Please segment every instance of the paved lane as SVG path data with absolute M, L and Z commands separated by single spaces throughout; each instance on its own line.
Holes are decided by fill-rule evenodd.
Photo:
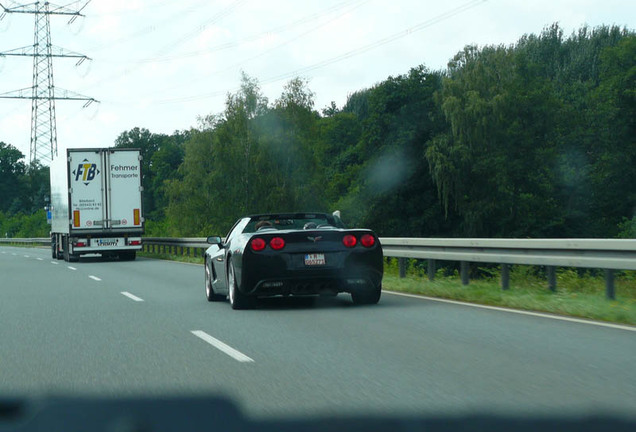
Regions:
M 632 363 L 636 353 L 636 333 L 628 331 L 409 298 L 385 293 L 378 306 L 354 307 L 346 295 L 314 301 L 303 299 L 267 299 L 254 311 L 232 311 L 227 303 L 209 303 L 204 300 L 202 266 L 142 259 L 130 263 L 87 258 L 72 264 L 51 260 L 49 250 L 0 247 L 0 295 L 0 394 L 36 395 L 46 391 L 72 395 L 124 396 L 223 394 L 232 398 L 250 415 L 358 414 L 423 415 L 482 413 L 569 415 L 579 416 L 602 412 L 636 416 L 636 373 Z

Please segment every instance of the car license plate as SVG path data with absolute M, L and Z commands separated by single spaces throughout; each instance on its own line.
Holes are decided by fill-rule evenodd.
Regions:
M 310 266 L 324 265 L 326 264 L 325 257 L 323 253 L 317 253 L 315 254 L 306 254 L 304 259 L 305 265 Z

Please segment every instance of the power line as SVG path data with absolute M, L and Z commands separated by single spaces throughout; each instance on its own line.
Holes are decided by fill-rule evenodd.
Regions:
M 408 36 L 448 19 L 475 7 L 487 1 L 488 0 L 471 0 L 465 4 L 404 30 L 369 44 L 342 54 L 291 72 L 278 75 L 265 79 L 260 83 L 265 84 L 291 78 L 353 57 Z
M 324 27 L 329 24 L 338 19 L 343 15 L 353 11 L 369 1 L 365 0 L 359 2 L 349 9 L 327 21 L 319 24 L 307 30 L 293 38 L 287 40 L 267 50 L 224 69 L 216 72 L 216 73 L 220 73 L 234 69 L 254 60 L 262 57 L 300 39 L 309 34 L 314 32 L 319 29 Z
M 299 69 L 270 77 L 258 82 L 263 85 L 295 77 L 356 56 L 413 34 L 467 11 L 487 1 L 488 0 L 471 0 L 459 6 L 404 30 L 342 54 Z M 156 103 L 161 104 L 167 104 L 184 102 L 188 102 L 216 97 L 228 92 L 217 91 L 213 92 L 185 97 L 158 100 Z M 231 90 L 236 92 L 239 88 Z
M 77 1 L 64 6 L 55 5 L 48 2 L 28 4 L 12 4 L 8 7 L 0 3 L 3 12 L 0 19 L 9 13 L 30 14 L 35 16 L 34 45 L 15 49 L 0 54 L 0 56 L 27 56 L 33 58 L 33 72 L 32 87 L 12 91 L 0 94 L 1 99 L 30 99 L 32 103 L 31 117 L 30 162 L 41 161 L 51 161 L 57 154 L 57 132 L 55 108 L 55 100 L 77 100 L 85 102 L 85 107 L 96 100 L 65 90 L 58 89 L 57 96 L 53 76 L 53 58 L 77 58 L 79 64 L 88 59 L 86 56 L 60 48 L 55 47 L 51 44 L 50 15 L 70 16 L 69 24 L 79 16 L 90 0 L 81 2 Z
M 216 23 L 227 16 L 230 15 L 246 1 L 244 0 L 235 0 L 230 6 L 224 9 L 210 19 L 205 21 L 201 24 L 194 30 L 186 34 L 179 39 L 168 45 L 161 50 L 162 51 L 168 52 L 174 49 L 185 42 L 195 37 L 207 29 L 211 25 Z
M 232 5 L 216 14 L 199 27 L 199 30 L 187 34 L 178 41 L 174 42 L 169 46 L 177 46 L 197 32 L 203 31 L 205 26 L 212 24 L 229 15 L 246 0 L 237 0 Z M 109 46 L 113 46 L 147 34 L 153 32 L 162 27 L 165 22 L 174 22 L 174 15 L 167 19 L 156 24 L 153 24 L 131 35 L 126 36 L 108 44 L 102 45 L 96 49 L 102 49 Z M 105 78 L 101 79 L 86 86 L 86 88 L 90 88 L 113 79 L 128 75 L 143 65 L 144 61 L 138 61 L 129 66 L 124 68 L 120 68 Z M 195 10 L 197 7 L 193 6 L 189 8 L 182 10 L 181 14 Z
M 258 40 L 266 36 L 278 34 L 288 31 L 292 29 L 319 19 L 324 16 L 330 14 L 346 7 L 352 3 L 360 3 L 360 0 L 340 3 L 318 13 L 310 14 L 290 23 L 286 24 L 234 41 L 214 46 L 209 48 L 197 50 L 171 56 L 153 57 L 140 60 L 136 63 L 157 63 L 168 62 L 205 55 L 224 50 L 238 47 L 244 44 Z M 364 0 L 362 3 L 368 2 L 370 0 Z M 345 13 L 351 11 L 347 10 Z
M 225 68 L 207 74 L 206 78 L 228 71 L 233 70 L 249 62 L 262 57 L 307 35 L 329 24 L 338 19 L 342 16 L 351 12 L 357 9 L 369 1 L 370 0 L 356 0 L 349 8 L 339 12 L 337 7 L 326 10 L 329 13 L 336 11 L 338 14 L 306 30 L 300 34 L 292 38 L 288 39 L 273 47 L 249 58 L 243 60 Z M 192 84 L 193 80 L 189 82 L 168 88 L 164 88 L 164 91 L 174 90 Z M 318 16 L 321 17 L 328 14 L 323 12 L 323 13 Z M 308 19 L 302 19 L 305 24 Z M 248 39 L 252 40 L 255 38 L 251 37 Z M 266 32 L 263 34 L 272 34 L 267 32 Z M 315 14 L 311 16 L 315 18 Z M 195 82 L 201 81 L 200 79 Z
M 106 42 L 91 48 L 91 51 L 100 51 L 104 49 L 113 47 L 147 35 L 164 29 L 166 24 L 170 23 L 174 23 L 177 18 L 182 19 L 193 12 L 197 11 L 199 9 L 199 5 L 205 3 L 205 1 L 201 1 L 192 6 L 180 9 L 163 20 L 158 22 L 151 23 L 140 29 L 130 34 L 121 37 L 115 40 Z M 155 10 L 159 7 L 164 5 L 169 2 L 165 2 L 157 5 L 153 5 L 153 10 Z M 131 13 L 129 12 L 125 12 L 118 14 L 110 14 L 113 15 L 123 15 Z M 105 16 L 109 16 L 107 13 Z

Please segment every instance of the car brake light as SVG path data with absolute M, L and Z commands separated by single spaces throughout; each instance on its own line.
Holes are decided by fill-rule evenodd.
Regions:
M 251 249 L 254 251 L 262 251 L 266 246 L 266 242 L 261 238 L 255 238 L 251 240 L 250 245 Z
M 361 238 L 361 244 L 365 247 L 369 248 L 373 246 L 375 243 L 375 238 L 373 235 L 369 234 L 364 234 Z
M 270 240 L 270 247 L 275 250 L 280 250 L 285 247 L 285 242 L 283 238 L 279 237 L 275 237 Z
M 344 245 L 348 248 L 352 248 L 353 247 L 357 244 L 357 240 L 356 237 L 350 234 L 346 235 L 345 235 L 342 241 Z

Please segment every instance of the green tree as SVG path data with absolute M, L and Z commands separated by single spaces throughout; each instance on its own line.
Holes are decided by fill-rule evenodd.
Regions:
M 305 210 L 312 211 L 322 209 L 324 205 L 323 181 L 323 172 L 316 165 L 315 149 L 317 145 L 317 127 L 319 116 L 313 109 L 315 93 L 309 88 L 307 79 L 295 78 L 286 83 L 280 98 L 275 101 L 274 107 L 267 116 L 257 123 L 262 137 L 262 150 L 276 167 L 276 178 L 270 186 L 280 198 L 272 201 L 280 209 L 286 209 L 290 211 Z
M 267 100 L 261 93 L 257 81 L 243 73 L 241 89 L 234 94 L 229 94 L 226 100 L 226 107 L 223 114 L 201 118 L 201 130 L 192 130 L 189 138 L 185 143 L 185 155 L 176 177 L 166 182 L 166 194 L 169 201 L 169 205 L 166 213 L 172 230 L 177 234 L 205 234 L 226 229 L 240 216 L 253 211 L 258 197 L 254 191 L 259 188 L 263 181 L 254 169 L 259 156 L 258 138 L 254 130 L 254 119 L 265 114 L 267 110 Z
M 603 51 L 615 45 L 628 34 L 616 28 L 583 29 L 566 40 L 556 24 L 537 36 L 525 36 L 515 45 L 508 47 L 467 47 L 452 60 L 438 101 L 451 128 L 432 138 L 426 155 L 446 209 L 453 206 L 462 217 L 461 234 L 469 236 L 546 236 L 567 237 L 608 235 L 600 227 L 616 226 L 621 216 L 626 216 L 624 206 L 615 211 L 610 224 L 606 219 L 611 202 L 633 202 L 623 196 L 628 184 L 614 181 L 604 160 L 625 151 L 631 160 L 629 137 L 634 133 L 624 128 L 620 137 L 610 140 L 603 137 L 611 129 L 611 114 L 600 116 L 595 107 L 607 107 L 608 103 L 598 103 L 592 98 L 603 79 L 600 58 Z M 600 189 L 610 186 L 624 190 L 607 197 L 607 204 L 603 209 Z M 631 166 L 627 171 L 626 182 L 633 181 Z
M 175 131 L 171 136 L 161 135 L 160 134 L 158 148 L 150 157 L 150 161 L 149 168 L 151 172 L 151 182 L 145 193 L 152 195 L 152 201 L 154 205 L 153 211 L 147 214 L 150 218 L 156 221 L 163 219 L 165 216 L 165 209 L 168 205 L 169 201 L 166 195 L 166 186 L 169 181 L 180 177 L 178 170 L 180 165 L 183 163 L 185 155 L 185 143 L 191 138 L 191 131 Z
M 222 121 L 218 126 L 217 130 L 219 134 L 218 149 L 218 160 L 223 162 L 219 165 L 220 171 L 228 180 L 232 179 L 235 186 L 231 189 L 237 193 L 232 197 L 239 202 L 238 214 L 249 212 L 254 195 L 252 191 L 253 187 L 253 164 L 256 154 L 255 148 L 258 144 L 253 129 L 253 120 L 257 117 L 266 113 L 268 108 L 268 100 L 262 94 L 258 81 L 242 72 L 240 89 L 237 93 L 228 95 L 226 102 L 226 107 Z
M 216 175 L 217 161 L 214 151 L 219 149 L 218 138 L 215 132 L 210 130 L 197 131 L 193 129 L 188 140 L 185 144 L 185 154 L 184 159 L 178 170 L 178 176 L 165 181 L 165 192 L 169 202 L 166 212 L 167 224 L 171 235 L 203 235 L 220 234 L 219 229 L 225 227 L 231 215 L 226 214 L 228 205 L 222 201 L 225 188 L 231 186 L 220 176 Z
M 340 209 L 351 224 L 371 227 L 383 235 L 439 235 L 448 229 L 437 200 L 437 194 L 424 155 L 425 146 L 431 135 L 446 125 L 439 121 L 433 97 L 434 93 L 441 85 L 439 74 L 432 73 L 423 66 L 409 70 L 408 74 L 392 77 L 363 92 L 359 92 L 353 95 L 339 114 L 323 120 L 323 130 L 325 134 L 321 151 L 321 161 L 333 160 L 329 171 L 332 177 L 328 196 L 334 200 L 333 207 Z
M 22 198 L 26 190 L 24 182 L 27 169 L 23 160 L 24 156 L 19 150 L 11 145 L 0 141 L 0 211 L 11 211 L 13 214 L 22 210 Z
M 636 215 L 636 34 L 623 37 L 615 46 L 608 46 L 601 51 L 599 69 L 599 85 L 591 95 L 587 119 L 594 133 L 585 152 L 593 158 L 589 168 L 589 180 L 594 199 L 591 210 L 595 216 L 596 234 L 611 237 L 615 236 L 623 219 L 633 219 Z

